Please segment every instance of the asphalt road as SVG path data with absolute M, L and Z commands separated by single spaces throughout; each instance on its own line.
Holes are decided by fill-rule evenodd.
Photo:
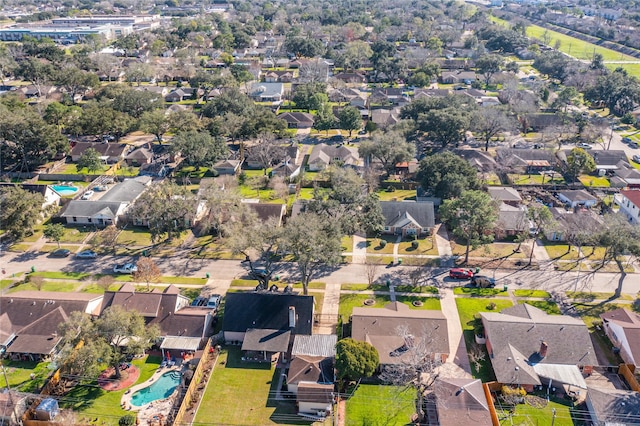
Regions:
M 524 268 L 519 270 L 487 269 L 480 273 L 495 277 L 497 286 L 506 285 L 510 288 L 537 289 L 552 291 L 565 291 L 577 289 L 581 291 L 610 292 L 616 289 L 621 277 L 620 273 L 566 272 L 554 270 L 552 266 L 543 264 L 540 270 Z M 104 256 L 94 260 L 79 260 L 72 257 L 66 258 L 51 258 L 37 252 L 17 253 L 4 252 L 0 258 L 0 266 L 4 271 L 4 277 L 10 277 L 13 273 L 28 272 L 33 267 L 37 271 L 53 271 L 103 273 L 112 273 L 113 266 L 117 263 L 135 262 L 135 258 Z M 178 256 L 171 258 L 153 258 L 165 275 L 172 276 L 205 277 L 207 273 L 217 282 L 246 277 L 248 266 L 236 260 L 189 259 L 185 257 Z M 312 280 L 333 284 L 366 282 L 365 264 L 348 264 L 333 268 L 326 268 L 318 273 Z M 406 266 L 381 266 L 377 270 L 377 282 L 410 283 L 409 273 L 416 267 Z M 422 283 L 442 287 L 458 286 L 465 282 L 448 279 L 448 268 L 423 268 Z M 280 275 L 281 281 L 290 282 L 299 281 L 295 265 L 291 263 L 274 264 L 274 275 Z M 640 291 L 640 281 L 636 274 L 629 274 L 624 279 L 622 293 L 635 294 Z

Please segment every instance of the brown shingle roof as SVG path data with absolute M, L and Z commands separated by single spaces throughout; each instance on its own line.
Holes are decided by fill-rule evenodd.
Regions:
M 331 384 L 307 383 L 301 383 L 298 385 L 297 402 L 304 402 L 325 403 L 330 404 L 333 400 L 333 394 L 334 386 Z
M 445 378 L 439 377 L 434 384 L 435 406 L 438 416 L 438 424 L 441 426 L 458 426 L 462 425 L 487 426 L 492 425 L 492 422 L 488 404 L 481 381 L 477 379 L 451 378 Z
M 319 356 L 303 356 L 297 356 L 291 361 L 287 377 L 287 383 L 292 384 L 297 384 L 301 382 L 308 382 L 329 383 L 333 383 L 333 362 L 331 358 Z

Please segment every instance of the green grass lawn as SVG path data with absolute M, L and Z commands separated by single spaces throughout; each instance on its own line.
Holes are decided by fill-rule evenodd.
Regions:
M 431 236 L 415 239 L 418 243 L 418 248 L 414 249 L 412 246 L 413 239 L 406 241 L 400 241 L 398 249 L 398 254 L 411 255 L 429 255 L 438 256 L 438 250 L 437 246 L 434 241 L 435 237 Z
M 60 248 L 61 249 L 68 249 L 72 253 L 71 256 L 78 250 L 78 246 L 76 245 L 70 245 L 60 244 L 60 246 L 59 247 L 57 243 L 52 244 L 45 244 L 37 250 L 44 253 L 49 253 L 54 251 Z
M 469 257 L 492 258 L 494 259 L 506 257 L 515 258 L 526 258 L 527 256 L 526 250 L 518 252 L 514 251 L 518 248 L 518 244 L 512 243 L 493 243 L 478 247 L 474 250 L 472 247 L 470 248 Z M 457 241 L 452 241 L 451 244 L 453 254 L 459 256 L 464 256 L 466 249 L 466 242 L 459 240 Z
M 61 169 L 56 170 L 56 173 L 61 174 L 77 175 L 81 174 L 88 175 L 98 175 L 102 174 L 111 168 L 109 166 L 103 165 L 101 169 L 94 171 L 89 171 L 86 167 L 78 170 L 76 164 L 69 163 L 64 165 Z
M 120 403 L 122 396 L 126 390 L 108 392 L 103 390 L 94 383 L 84 385 L 79 385 L 73 388 L 61 401 L 61 408 L 71 409 L 77 413 L 78 419 L 87 418 L 99 418 L 95 424 L 118 425 L 119 418 L 132 412 L 121 409 Z M 139 384 L 149 379 L 157 369 L 161 361 L 161 357 L 154 357 L 150 356 L 141 359 L 132 361 L 132 363 L 141 369 L 140 376 L 135 384 Z
M 518 289 L 520 290 L 514 290 L 513 292 L 516 297 L 524 297 L 545 298 L 549 298 L 550 296 L 549 292 L 542 290 Z
M 346 403 L 346 416 L 345 425 L 350 426 L 373 425 L 411 425 L 411 417 L 415 411 L 415 391 L 411 388 L 395 386 L 371 385 L 360 384 L 356 390 Z
M 54 271 L 50 272 L 45 271 L 41 272 L 35 272 L 31 275 L 37 276 L 41 276 L 45 278 L 54 279 L 63 279 L 80 280 L 85 279 L 91 277 L 91 274 L 83 272 L 64 272 Z
M 237 425 L 301 424 L 308 425 L 312 422 L 296 419 L 295 401 L 278 402 L 274 400 L 276 387 L 281 371 L 268 364 L 242 363 L 240 359 L 241 352 L 239 347 L 230 346 L 223 349 L 209 380 L 209 384 L 202 398 L 193 426 L 214 424 Z
M 535 408 L 528 404 L 517 404 L 515 413 L 510 419 L 507 413 L 497 407 L 498 416 L 501 420 L 499 425 L 508 426 L 552 425 L 553 411 L 555 409 L 556 416 L 553 422 L 554 426 L 573 426 L 574 424 L 571 415 L 571 406 L 563 401 L 557 400 L 558 401 L 551 400 L 542 408 Z
M 415 200 L 417 190 L 403 190 L 387 191 L 383 189 L 376 192 L 378 196 L 380 201 L 394 201 L 411 200 Z
M 559 50 L 578 59 L 588 60 L 592 60 L 594 53 L 600 53 L 605 61 L 637 61 L 632 57 L 588 42 L 577 38 L 573 37 L 535 25 L 529 25 L 526 30 L 527 36 L 540 39 L 544 37 L 545 31 L 549 39 L 549 46 L 555 46 L 559 41 Z
M 129 246 L 148 246 L 152 245 L 151 234 L 148 229 L 140 228 L 123 229 L 118 235 L 117 240 L 117 244 Z
M 577 292 L 569 291 L 565 292 L 566 296 L 571 298 L 584 300 L 587 301 L 591 301 L 597 299 L 611 299 L 615 296 L 613 292 Z M 620 299 L 623 300 L 635 300 L 634 296 L 627 294 L 621 294 Z
M 1 360 L 6 372 L 6 379 L 8 379 L 8 385 L 4 375 L 0 375 L 0 387 L 4 388 L 8 386 L 14 390 L 22 392 L 31 392 L 38 393 L 40 388 L 44 385 L 46 379 L 51 372 L 48 362 L 12 361 L 6 359 Z M 31 374 L 36 375 L 32 381 Z
M 345 236 L 343 236 L 341 240 L 341 248 L 343 252 L 352 252 L 353 250 L 353 236 L 349 235 Z
M 339 310 L 339 314 L 343 319 L 344 321 L 348 321 L 348 319 L 351 315 L 354 307 L 362 307 L 381 308 L 385 305 L 390 302 L 389 295 L 377 295 L 355 294 L 342 294 L 340 297 Z M 377 302 L 372 306 L 367 306 L 362 303 L 368 299 L 372 299 Z
M 529 300 L 519 300 L 518 303 L 523 304 L 525 303 L 540 309 L 551 315 L 560 315 L 561 311 L 556 303 L 551 301 Z
M 74 292 L 79 287 L 80 283 L 79 281 L 73 282 L 49 281 L 45 281 L 42 286 L 41 291 L 66 292 Z M 16 286 L 12 287 L 8 292 L 27 291 L 38 291 L 37 287 L 31 283 L 26 283 Z
M 367 247 L 366 248 L 367 253 L 392 254 L 393 252 L 393 246 L 397 238 L 396 236 L 388 235 L 383 235 L 378 238 L 367 238 L 366 243 Z M 386 241 L 386 245 L 383 247 L 379 244 L 382 240 Z
M 553 179 L 549 176 L 544 175 L 544 181 L 542 175 L 536 174 L 526 175 L 528 174 L 508 174 L 508 178 L 512 183 L 512 185 L 547 185 L 564 184 L 565 182 L 564 178 L 560 177 L 554 177 Z
M 439 299 L 435 297 L 427 297 L 411 296 L 397 295 L 396 298 L 397 301 L 409 305 L 410 309 L 423 310 L 441 310 L 441 304 Z M 423 306 L 414 306 L 413 303 L 414 301 L 421 302 Z
M 552 260 L 576 260 L 579 258 L 579 254 L 577 248 L 572 246 L 568 252 L 569 245 L 565 243 L 557 242 L 545 242 L 544 245 L 545 249 Z
M 587 188 L 592 187 L 610 187 L 610 182 L 606 177 L 602 177 L 587 175 L 583 175 L 579 177 L 580 182 Z
M 506 296 L 509 294 L 501 288 L 487 288 L 465 287 L 454 287 L 454 294 L 459 295 L 468 295 L 474 297 L 489 297 L 497 295 Z
M 468 350 L 475 345 L 474 330 L 475 321 L 474 316 L 480 312 L 499 312 L 503 309 L 512 306 L 511 301 L 506 299 L 486 299 L 464 298 L 456 298 L 456 302 L 466 344 Z M 482 345 L 482 348 L 485 352 L 485 360 L 480 363 L 481 364 L 479 369 L 471 362 L 471 367 L 473 376 L 480 379 L 484 382 L 495 380 L 495 378 L 486 349 Z M 493 311 L 487 308 L 491 302 L 497 306 Z
M 485 184 L 489 186 L 498 186 L 502 185 L 502 183 L 500 177 L 495 173 L 482 173 L 480 177 L 482 182 Z
M 62 243 L 82 243 L 85 239 L 90 233 L 91 231 L 80 228 L 74 227 L 65 227 L 65 231 L 63 236 L 60 241 Z

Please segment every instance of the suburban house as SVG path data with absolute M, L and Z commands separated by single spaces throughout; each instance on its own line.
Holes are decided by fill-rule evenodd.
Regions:
M 408 236 L 409 235 L 430 235 L 435 225 L 435 219 L 434 206 L 433 202 L 425 201 L 381 201 L 380 206 L 385 220 L 383 232 L 386 234 Z
M 364 75 L 357 73 L 352 73 L 345 72 L 337 74 L 332 78 L 334 78 L 348 84 L 360 85 L 366 83 L 366 78 Z
M 20 184 L 16 183 L 0 182 L 0 189 L 15 186 L 32 193 L 39 193 L 44 197 L 44 201 L 41 208 L 45 208 L 51 205 L 58 205 L 60 201 L 61 197 L 51 186 L 42 184 Z
M 581 319 L 563 315 L 551 315 L 537 308 L 527 304 L 520 304 L 503 310 L 499 313 L 487 312 L 480 313 L 486 341 L 486 346 L 498 383 L 521 386 L 530 393 L 536 385 L 561 387 L 577 393 L 586 391 L 584 376 L 590 375 L 597 362 L 595 351 L 587 327 Z
M 331 413 L 333 399 L 334 367 L 337 339 L 337 335 L 297 335 L 294 339 L 290 357 L 291 361 L 287 375 L 287 390 L 295 395 L 299 414 L 304 415 L 316 415 L 324 418 Z
M 470 84 L 477 80 L 477 74 L 473 71 L 455 70 L 453 71 L 443 71 L 440 78 L 441 82 L 445 84 L 454 84 L 459 83 Z
M 543 231 L 547 240 L 552 241 L 567 241 L 570 237 L 578 232 L 583 232 L 586 230 L 591 230 L 595 232 L 601 225 L 601 217 L 592 211 L 581 210 L 571 211 L 561 208 L 551 207 L 549 209 L 553 218 L 553 224 L 544 228 Z
M 264 81 L 268 83 L 273 83 L 277 82 L 288 83 L 292 82 L 294 76 L 292 72 L 284 70 L 286 71 L 271 71 L 267 72 L 264 76 Z
M 594 206 L 598 203 L 598 199 L 585 190 L 581 189 L 579 190 L 571 190 L 559 191 L 557 194 L 558 199 L 566 206 L 571 208 L 584 207 L 588 208 Z
M 199 99 L 204 93 L 203 89 L 196 88 L 192 88 L 182 87 L 174 90 L 167 94 L 163 99 L 167 102 L 177 102 L 194 99 Z
M 554 154 L 545 150 L 537 149 L 525 149 L 503 148 L 498 148 L 496 151 L 497 157 L 495 162 L 511 170 L 512 173 L 538 173 L 542 171 L 552 170 L 556 164 L 556 158 Z
M 588 387 L 586 403 L 591 419 L 591 424 L 595 426 L 640 425 L 640 421 L 637 414 L 640 413 L 640 393 L 634 391 L 606 388 Z
M 108 143 L 76 142 L 72 148 L 70 154 L 71 159 L 73 162 L 77 162 L 85 151 L 90 148 L 92 148 L 97 151 L 101 158 L 106 163 L 115 163 L 124 159 L 130 148 L 129 145 L 117 143 Z
M 609 171 L 614 171 L 622 167 L 620 163 L 628 163 L 628 159 L 624 150 L 588 150 L 587 152 L 592 156 L 596 165 L 596 169 L 600 174 Z
M 528 229 L 529 227 L 529 222 L 525 208 L 520 206 L 516 208 L 512 205 L 501 202 L 498 206 L 498 218 L 496 222 L 494 231 L 497 239 L 501 239 L 507 236 L 512 236 Z
M 30 291 L 19 291 L 0 298 L 0 348 L 5 349 L 9 357 L 14 360 L 29 360 L 34 361 L 48 358 L 56 353 L 63 336 L 57 334 L 59 324 L 64 323 L 73 312 L 82 312 L 92 315 L 98 315 L 103 296 L 89 293 Z
M 616 203 L 620 206 L 620 213 L 624 215 L 628 219 L 630 223 L 637 224 L 640 220 L 640 190 L 621 190 L 619 194 L 616 195 L 614 199 Z
M 399 109 L 379 109 L 372 109 L 370 116 L 370 121 L 376 124 L 380 128 L 385 128 L 392 125 L 397 124 L 400 120 L 400 113 Z
M 246 359 L 270 362 L 279 353 L 284 359 L 289 350 L 292 337 L 300 335 L 311 335 L 313 326 L 313 296 L 307 296 L 269 292 L 259 293 L 228 293 L 226 297 L 223 323 L 222 328 L 224 338 L 227 344 L 240 344 Z
M 622 162 L 618 164 L 619 168 L 614 172 L 615 175 L 610 178 L 610 183 L 611 187 L 621 188 L 636 189 L 640 188 L 640 171 L 628 163 Z
M 485 152 L 476 150 L 462 149 L 458 149 L 453 151 L 454 153 L 465 159 L 468 162 L 481 173 L 493 172 L 498 168 L 496 161 L 491 155 Z
M 270 220 L 275 220 L 279 227 L 282 225 L 283 219 L 286 213 L 286 203 L 261 203 L 256 199 L 245 199 L 241 201 L 255 212 L 259 220 L 264 223 Z
M 207 339 L 211 334 L 214 321 L 214 311 L 210 309 L 189 306 L 189 299 L 181 294 L 177 287 L 170 285 L 162 290 L 156 288 L 149 292 L 136 292 L 133 284 L 123 284 L 117 291 L 105 291 L 101 309 L 101 313 L 107 308 L 113 306 L 119 306 L 128 311 L 135 311 L 144 317 L 146 325 L 156 324 L 159 328 L 162 342 L 159 346 L 165 356 L 165 351 L 195 351 L 201 349 Z
M 145 147 L 139 147 L 125 156 L 125 161 L 128 166 L 138 167 L 146 164 L 150 164 L 153 160 L 154 156 L 153 152 L 149 149 Z
M 241 164 L 242 166 L 242 161 L 238 160 L 229 159 L 225 160 L 221 160 L 213 164 L 213 169 L 218 172 L 219 175 L 236 175 L 240 170 Z
M 300 174 L 301 170 L 301 166 L 291 162 L 287 161 L 280 164 L 273 168 L 271 172 L 271 176 L 279 176 L 292 181 Z
M 261 102 L 279 102 L 282 100 L 284 93 L 284 86 L 282 82 L 274 83 L 270 83 L 262 82 L 260 83 L 254 83 L 251 87 L 248 94 L 254 101 Z
M 438 376 L 433 385 L 433 391 L 427 395 L 426 411 L 429 425 L 450 426 L 470 425 L 483 426 L 493 426 L 489 405 L 494 402 L 488 401 L 481 380 L 464 378 L 450 378 Z
M 499 203 L 504 203 L 514 207 L 519 207 L 522 202 L 522 198 L 517 190 L 511 187 L 490 186 L 487 190 L 492 199 Z
M 336 146 L 321 143 L 314 146 L 307 163 L 309 171 L 321 171 L 331 164 L 338 163 L 344 166 L 360 167 L 361 161 L 357 149 L 345 146 L 344 145 Z
M 367 342 L 376 348 L 381 366 L 396 364 L 402 364 L 411 354 L 410 348 L 423 344 L 429 350 L 431 359 L 438 363 L 444 363 L 449 355 L 449 344 L 446 318 L 440 310 L 413 310 L 403 303 L 397 302 L 391 302 L 383 308 L 374 308 L 354 307 L 351 318 L 352 339 Z
M 108 191 L 98 200 L 71 200 L 64 211 L 59 216 L 65 220 L 67 224 L 78 225 L 93 225 L 101 227 L 116 224 L 127 209 L 147 188 L 152 181 L 151 177 L 145 176 L 141 176 L 131 179 L 127 179 L 120 183 L 114 186 Z
M 278 116 L 279 119 L 284 120 L 287 124 L 288 128 L 301 129 L 305 129 L 313 127 L 314 123 L 314 118 L 312 114 L 300 112 L 287 112 L 279 115 Z
M 640 315 L 625 308 L 621 308 L 600 314 L 605 332 L 615 347 L 618 348 L 621 357 L 625 363 L 634 365 L 640 368 Z

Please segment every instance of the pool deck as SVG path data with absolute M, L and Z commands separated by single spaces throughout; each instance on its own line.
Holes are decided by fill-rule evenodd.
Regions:
M 159 419 L 166 418 L 172 408 L 175 397 L 179 388 L 176 389 L 172 395 L 167 398 L 151 402 L 142 406 L 135 406 L 131 404 L 131 398 L 134 393 L 139 390 L 149 386 L 165 373 L 172 371 L 180 372 L 183 370 L 179 364 L 175 366 L 158 368 L 151 378 L 144 382 L 130 388 L 122 397 L 121 404 L 124 409 L 136 412 L 141 425 L 150 424 L 160 416 L 163 416 Z

